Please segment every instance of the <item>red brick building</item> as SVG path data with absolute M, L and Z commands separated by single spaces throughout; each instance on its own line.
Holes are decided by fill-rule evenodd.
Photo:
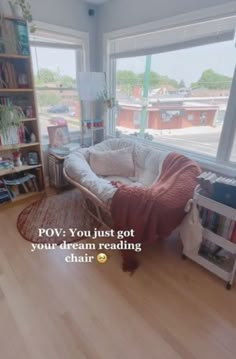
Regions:
M 159 104 L 149 105 L 147 109 L 147 113 L 146 128 L 159 130 L 162 129 L 178 129 L 195 126 L 213 126 L 215 117 L 217 113 L 218 107 L 217 105 L 212 105 L 193 102 L 188 102 L 176 103 L 168 101 L 168 102 Z M 119 127 L 123 127 L 133 129 L 139 129 L 140 125 L 142 108 L 141 105 L 131 104 L 124 104 L 120 103 L 116 124 Z

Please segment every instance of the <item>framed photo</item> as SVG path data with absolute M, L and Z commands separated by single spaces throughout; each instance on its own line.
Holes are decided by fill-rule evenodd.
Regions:
M 69 133 L 67 125 L 57 125 L 55 126 L 51 126 L 47 127 L 49 138 L 49 146 L 52 147 L 61 147 L 70 143 Z
M 28 164 L 31 165 L 38 165 L 39 163 L 39 159 L 38 152 L 34 151 L 30 151 L 32 152 L 28 152 Z

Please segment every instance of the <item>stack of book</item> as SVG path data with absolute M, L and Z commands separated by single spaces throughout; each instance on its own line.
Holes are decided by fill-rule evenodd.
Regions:
M 4 19 L 0 24 L 0 52 L 3 53 L 14 54 L 18 54 L 27 56 L 30 54 L 29 45 L 28 33 L 26 24 L 24 21 L 18 20 Z
M 209 172 L 204 172 L 199 176 L 198 176 L 197 180 L 201 187 L 201 193 L 206 196 L 216 201 L 236 209 L 236 179 L 232 178 L 228 178 L 216 175 L 215 173 Z
M 3 178 L 2 181 L 4 184 L 5 188 L 9 191 L 11 198 L 14 198 L 21 194 L 32 192 L 36 192 L 39 191 L 37 182 L 36 177 L 36 176 L 30 173 L 25 173 L 22 177 L 22 174 L 13 176 Z
M 4 159 L 0 158 L 0 170 L 8 169 L 13 167 L 12 163 L 13 162 L 8 159 Z
M 10 194 L 8 190 L 5 186 L 3 182 L 3 181 L 0 180 L 0 203 L 3 203 L 8 201 L 12 199 L 11 198 Z
M 203 227 L 210 230 L 216 234 L 226 239 L 235 243 L 236 243 L 236 222 L 228 218 L 208 209 L 203 207 L 202 206 L 199 210 L 201 221 Z
M 17 75 L 15 68 L 13 64 L 7 61 L 3 61 L 5 62 L 0 63 L 0 88 L 18 88 Z

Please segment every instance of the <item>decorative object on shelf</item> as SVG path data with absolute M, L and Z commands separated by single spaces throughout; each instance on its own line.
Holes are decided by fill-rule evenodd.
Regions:
M 28 106 L 26 109 L 26 117 L 29 118 L 33 118 L 33 110 L 32 106 Z
M 30 135 L 30 142 L 33 143 L 37 142 L 37 140 L 36 135 L 32 132 Z
M 15 17 L 23 17 L 23 18 L 26 22 L 30 24 L 30 32 L 32 33 L 36 31 L 36 28 L 33 22 L 32 12 L 30 2 L 26 0 L 9 0 L 9 4 L 12 12 L 12 15 Z
M 8 142 L 11 138 L 11 130 L 14 129 L 18 129 L 21 122 L 24 117 L 24 115 L 21 109 L 20 108 L 13 105 L 0 105 L 0 119 L 1 117 L 0 126 L 0 133 L 1 143 L 3 144 Z
M 38 152 L 34 151 L 32 151 L 28 153 L 28 164 L 31 165 L 38 165 L 39 163 L 39 159 Z
M 20 154 L 19 150 L 17 150 L 12 153 L 13 157 L 14 166 L 17 167 L 19 167 L 23 165 L 22 161 L 21 160 L 21 152 Z
M 24 89 L 22 88 L 27 88 L 29 87 L 27 75 L 26 73 L 20 73 L 18 76 L 18 87 Z

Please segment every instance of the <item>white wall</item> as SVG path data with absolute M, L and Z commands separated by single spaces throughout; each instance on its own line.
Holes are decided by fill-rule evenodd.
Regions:
M 90 40 L 90 60 L 91 70 L 94 70 L 96 67 L 96 62 L 95 51 L 96 45 L 95 40 L 95 36 L 97 25 L 97 17 L 92 17 L 88 16 L 88 9 L 91 7 L 82 0 L 31 0 L 31 2 L 33 17 L 35 20 L 45 22 L 51 24 L 65 27 L 81 31 L 89 32 Z M 93 8 L 97 8 L 94 5 Z
M 149 22 L 156 20 L 174 16 L 185 13 L 213 6 L 222 5 L 232 2 L 232 0 L 161 0 L 112 0 L 104 4 L 99 11 L 99 21 L 100 31 L 106 32 Z
M 236 5 L 236 1 L 228 0 L 153 0 L 112 0 L 97 9 L 97 22 L 98 30 L 96 36 L 96 42 L 99 56 L 97 62 L 97 67 L 99 71 L 103 70 L 102 60 L 103 62 L 103 34 L 116 30 L 117 30 L 143 24 L 179 15 L 187 14 L 191 12 L 222 5 L 232 4 Z M 227 7 L 225 5 L 225 10 L 222 8 L 222 14 L 228 13 Z

